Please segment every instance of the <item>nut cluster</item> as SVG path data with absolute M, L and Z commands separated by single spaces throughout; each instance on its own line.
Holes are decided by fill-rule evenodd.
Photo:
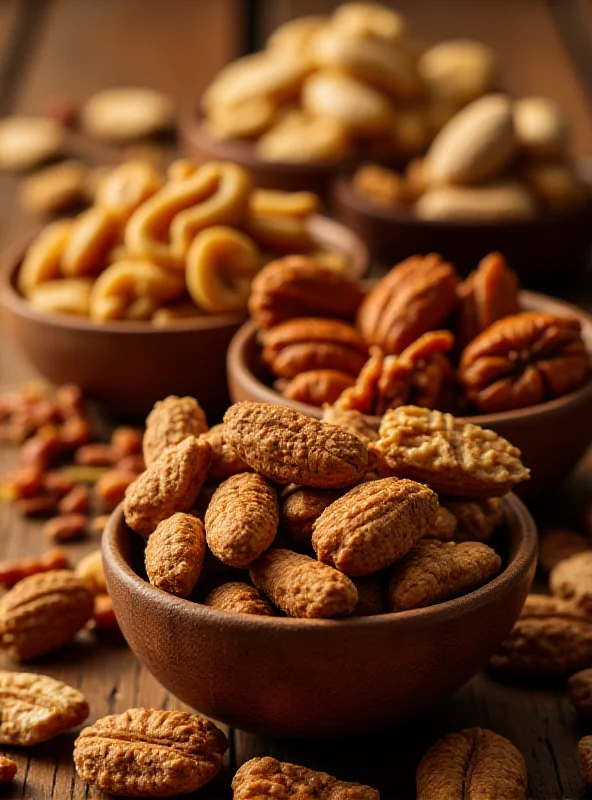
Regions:
M 349 277 L 316 265 L 312 258 L 288 257 L 268 264 L 254 279 L 248 308 L 258 328 L 262 362 L 275 381 L 274 386 L 286 399 L 320 407 L 332 406 L 336 411 L 357 411 L 370 416 L 382 416 L 387 410 L 410 404 L 460 414 L 500 412 L 525 407 L 564 395 L 580 387 L 589 378 L 590 360 L 577 318 L 526 310 L 521 308 L 518 278 L 499 253 L 492 253 L 463 281 L 453 266 L 434 254 L 412 257 L 395 266 L 364 296 Z

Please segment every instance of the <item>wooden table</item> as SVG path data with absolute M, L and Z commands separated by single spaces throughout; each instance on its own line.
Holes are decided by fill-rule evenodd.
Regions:
M 311 0 L 262 0 L 243 4 L 240 0 L 102 0 L 1 0 L 0 5 L 0 113 L 40 112 L 47 97 L 55 93 L 81 98 L 102 86 L 125 83 L 150 85 L 171 93 L 181 104 L 195 98 L 220 67 L 239 52 L 245 41 L 262 40 L 273 26 L 292 16 L 326 10 L 337 3 Z M 576 761 L 576 740 L 591 729 L 579 724 L 560 686 L 513 686 L 480 674 L 456 695 L 422 718 L 414 719 L 393 730 L 342 741 L 270 741 L 236 730 L 228 732 L 231 744 L 223 773 L 201 796 L 214 798 L 230 796 L 229 781 L 236 767 L 251 756 L 268 754 L 378 787 L 387 800 L 414 798 L 414 769 L 423 751 L 440 735 L 464 726 L 485 725 L 512 739 L 528 761 L 531 798 L 553 800 L 584 797 Z M 592 73 L 591 69 L 592 7 L 590 0 L 517 0 L 503 4 L 497 0 L 401 0 L 394 4 L 407 14 L 416 36 L 428 42 L 451 36 L 472 36 L 491 43 L 501 55 L 505 85 L 517 94 L 546 94 L 558 100 L 573 121 L 576 150 L 584 152 L 592 150 Z M 135 706 L 182 707 L 139 663 L 121 640 L 95 640 L 91 635 L 29 667 L 69 682 L 83 691 L 91 704 L 91 720 Z M 0 797 L 63 800 L 67 798 L 106 797 L 76 780 L 71 758 L 74 733 L 27 751 L 9 752 L 19 764 L 17 783 L 0 791 Z M 542 523 L 577 524 L 578 499 L 592 492 L 592 461 L 587 461 L 563 490 L 536 511 Z M 6 507 L 0 509 L 1 558 L 42 552 L 46 548 L 37 523 L 22 520 Z M 0 239 L 2 247 L 36 226 L 14 208 L 15 179 L 0 177 Z M 3 389 L 33 375 L 4 339 L 0 338 L 0 382 Z M 557 288 L 587 305 L 592 293 L 580 284 Z M 96 540 L 69 546 L 73 561 L 99 544 Z M 256 28 L 244 26 L 243 10 L 250 5 L 259 12 Z M 8 447 L 0 451 L 1 472 L 7 471 L 15 455 Z M 14 664 L 3 658 L 2 667 L 15 668 Z

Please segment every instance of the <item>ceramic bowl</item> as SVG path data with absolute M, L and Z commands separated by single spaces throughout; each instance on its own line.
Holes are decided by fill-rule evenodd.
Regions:
M 42 313 L 33 308 L 16 290 L 16 279 L 25 248 L 22 244 L 14 248 L 5 255 L 0 277 L 0 298 L 5 328 L 25 356 L 40 373 L 55 383 L 76 383 L 92 398 L 119 413 L 145 414 L 156 401 L 170 394 L 196 396 L 206 411 L 213 415 L 221 413 L 228 405 L 225 363 L 227 349 L 232 338 L 245 319 L 245 314 L 234 313 L 199 317 L 178 321 L 168 327 L 156 327 L 148 322 L 111 322 L 99 325 L 82 318 L 67 315 Z M 343 252 L 349 257 L 353 276 L 360 277 L 368 268 L 367 250 L 359 238 L 338 223 L 325 217 L 315 216 L 310 219 L 310 230 L 318 246 Z
M 466 420 L 495 431 L 520 449 L 524 463 L 531 469 L 531 480 L 519 487 L 521 497 L 531 499 L 554 487 L 565 478 L 584 454 L 592 440 L 592 378 L 583 387 L 563 397 L 523 409 L 491 414 L 469 416 Z M 250 320 L 242 326 L 233 339 L 228 352 L 228 380 L 232 402 L 248 400 L 288 405 L 309 416 L 321 419 L 322 410 L 310 405 L 286 399 L 264 382 L 265 370 L 261 363 L 256 325 Z M 538 293 L 522 291 L 521 304 L 524 309 L 577 317 L 581 322 L 584 339 L 592 355 L 592 317 L 576 307 Z M 380 417 L 369 417 L 375 428 L 379 428 Z
M 165 593 L 140 578 L 143 541 L 125 525 L 121 506 L 113 514 L 103 535 L 103 556 L 108 589 L 120 627 L 132 650 L 155 677 L 177 697 L 204 714 L 236 727 L 273 736 L 322 737 L 356 733 L 383 726 L 419 712 L 457 690 L 485 665 L 515 623 L 532 581 L 536 564 L 536 528 L 528 511 L 518 498 L 510 494 L 502 500 L 506 525 L 500 532 L 500 552 L 504 558 L 504 569 L 492 582 L 469 594 L 426 609 L 334 621 L 251 616 L 218 611 Z
M 368 244 L 372 256 L 389 266 L 418 253 L 436 252 L 452 262 L 464 275 L 473 270 L 484 256 L 493 251 L 501 252 L 525 285 L 538 286 L 550 284 L 561 275 L 564 283 L 566 267 L 574 270 L 581 267 L 589 256 L 592 242 L 592 202 L 569 211 L 546 214 L 531 220 L 496 222 L 431 221 L 418 219 L 408 210 L 382 209 L 360 195 L 355 189 L 350 177 L 341 176 L 336 179 L 332 188 L 332 202 L 337 218 L 354 231 Z M 592 162 L 581 161 L 581 174 L 592 184 Z

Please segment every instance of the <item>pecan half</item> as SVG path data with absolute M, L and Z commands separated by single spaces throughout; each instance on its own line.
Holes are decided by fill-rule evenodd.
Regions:
M 354 377 L 338 370 L 328 369 L 318 369 L 300 373 L 290 380 L 283 389 L 281 393 L 286 398 L 318 407 L 322 407 L 326 404 L 332 404 L 337 400 L 344 390 L 354 385 L 355 381 Z
M 589 378 L 590 358 L 582 338 L 580 322 L 574 318 L 564 318 L 549 314 L 534 312 L 525 312 L 499 320 L 481 333 L 465 348 L 460 361 L 459 376 L 468 400 L 482 412 L 489 413 L 531 406 L 565 394 L 581 386 Z
M 580 739 L 578 743 L 578 756 L 581 776 L 587 785 L 592 785 L 592 736 L 587 735 Z
M 438 255 L 431 254 L 424 257 L 414 256 L 395 266 L 374 288 L 363 301 L 358 313 L 358 324 L 367 342 L 379 346 L 386 354 L 398 354 L 424 333 L 441 325 L 453 309 L 456 302 L 457 275 L 453 266 L 443 261 Z
M 334 407 L 324 408 L 323 419 L 325 423 L 340 427 L 356 436 L 367 445 L 371 442 L 378 440 L 378 432 L 370 423 L 363 414 L 356 410 L 344 410 Z

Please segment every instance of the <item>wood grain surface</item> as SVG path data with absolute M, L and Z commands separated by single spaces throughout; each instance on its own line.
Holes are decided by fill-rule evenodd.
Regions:
M 1 0 L 0 5 L 0 113 L 39 113 L 51 94 L 82 99 L 97 88 L 118 84 L 141 84 L 167 91 L 181 104 L 195 99 L 217 70 L 256 37 L 261 42 L 273 26 L 292 16 L 326 11 L 337 4 L 323 0 L 264 0 L 248 4 L 259 12 L 259 31 L 245 31 L 242 0 L 21 0 Z M 524 754 L 529 768 L 529 797 L 544 800 L 585 798 L 577 767 L 576 748 L 577 738 L 592 731 L 579 723 L 560 685 L 515 685 L 499 682 L 484 673 L 438 708 L 399 727 L 360 738 L 317 742 L 267 740 L 239 731 L 228 731 L 231 743 L 223 774 L 199 795 L 204 798 L 230 797 L 230 779 L 236 767 L 252 756 L 269 754 L 376 786 L 386 800 L 411 800 L 414 796 L 414 772 L 421 754 L 441 734 L 467 726 L 487 726 L 510 738 Z M 392 4 L 406 13 L 415 36 L 428 42 L 452 36 L 471 36 L 490 43 L 499 51 L 504 81 L 511 92 L 545 94 L 557 99 L 573 121 L 577 152 L 592 151 L 592 112 L 588 61 L 592 46 L 592 12 L 589 0 L 570 0 L 560 10 L 552 0 L 479 0 L 400 0 Z M 167 708 L 182 707 L 139 663 L 119 637 L 95 638 L 89 634 L 60 652 L 27 667 L 66 681 L 83 690 L 91 706 L 91 720 L 138 705 Z M 19 772 L 14 786 L 0 789 L 0 797 L 34 800 L 107 797 L 77 781 L 71 764 L 73 733 L 27 751 L 1 750 L 17 760 Z M 580 505 L 592 492 L 592 460 L 585 461 L 566 486 L 535 511 L 541 524 L 578 523 Z M 21 519 L 9 507 L 0 507 L 0 559 L 45 551 L 39 523 Z M 38 223 L 21 215 L 14 202 L 15 178 L 3 174 L 0 178 L 0 245 L 4 248 L 16 238 L 36 229 Z M 34 376 L 9 343 L 0 337 L 0 389 Z M 589 282 L 558 286 L 556 292 L 591 307 Z M 67 546 L 73 562 L 99 545 L 98 538 Z M 8 470 L 16 455 L 10 447 L 1 447 L 0 474 Z M 6 657 L 0 657 L 1 668 L 16 668 Z

